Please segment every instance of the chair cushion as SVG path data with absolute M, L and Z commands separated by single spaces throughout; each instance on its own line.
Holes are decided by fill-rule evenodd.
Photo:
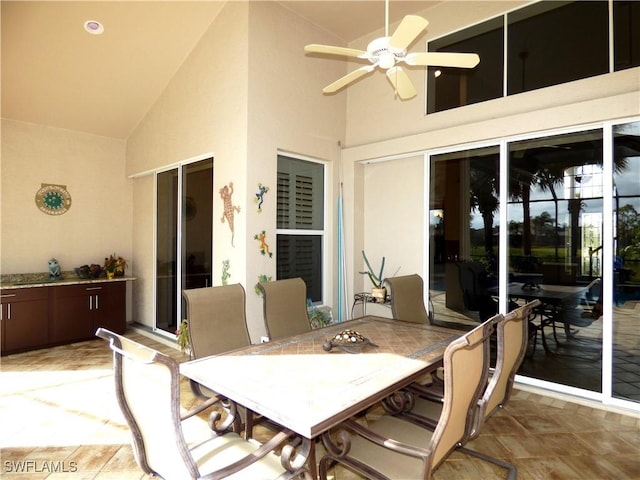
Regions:
M 259 448 L 260 444 L 256 441 L 249 441 L 232 432 L 222 435 L 216 435 L 209 428 L 206 422 L 197 417 L 193 417 L 183 422 L 183 429 L 188 446 L 201 474 L 204 475 L 224 467 L 250 454 Z M 237 480 L 242 479 L 251 480 L 276 478 L 286 470 L 281 466 L 279 457 L 273 453 L 271 453 L 249 467 L 227 478 Z
M 398 453 L 374 444 L 359 436 L 352 436 L 352 442 L 349 456 L 359 460 L 382 473 L 392 479 L 414 479 L 423 478 L 424 468 L 424 463 L 422 459 Z M 401 419 L 389 415 L 385 415 L 369 424 L 369 429 L 379 434 L 413 446 L 428 447 L 432 435 L 430 431 Z

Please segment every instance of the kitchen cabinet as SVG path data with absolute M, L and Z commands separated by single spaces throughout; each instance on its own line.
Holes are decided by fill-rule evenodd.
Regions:
M 3 354 L 29 350 L 47 346 L 50 340 L 49 333 L 49 287 L 34 287 L 29 288 L 3 289 L 0 293 L 1 306 L 0 316 L 2 339 L 1 349 Z
M 53 287 L 53 302 L 51 326 L 51 341 L 56 344 L 73 342 L 93 338 L 98 327 L 103 327 L 118 333 L 124 333 L 126 326 L 126 282 L 119 282 L 109 283 L 105 282 Z

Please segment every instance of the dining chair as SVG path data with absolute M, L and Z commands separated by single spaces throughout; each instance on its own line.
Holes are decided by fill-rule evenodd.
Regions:
M 168 356 L 108 330 L 99 327 L 95 335 L 108 341 L 114 357 L 114 373 L 117 401 L 131 432 L 135 459 L 139 467 L 147 474 L 170 480 L 227 478 L 252 480 L 257 479 L 293 479 L 310 478 L 304 468 L 290 464 L 296 462 L 282 462 L 275 449 L 291 450 L 287 445 L 296 440 L 291 431 L 281 430 L 263 445 L 253 441 L 244 439 L 232 429 L 237 425 L 234 404 L 212 397 L 189 411 L 183 411 L 180 404 L 180 376 L 178 364 Z M 212 407 L 216 408 L 209 417 L 209 424 L 199 416 Z M 283 464 L 287 464 L 289 469 L 284 469 Z
M 191 349 L 191 355 L 192 359 L 218 354 L 251 344 L 246 322 L 245 291 L 240 283 L 213 287 L 184 290 L 183 294 L 186 304 L 188 330 Z
M 322 439 L 327 452 L 319 462 L 320 478 L 326 480 L 330 466 L 337 463 L 369 479 L 430 479 L 432 473 L 448 456 L 465 436 L 469 422 L 473 421 L 474 408 L 488 378 L 489 362 L 489 340 L 494 328 L 492 321 L 486 321 L 450 343 L 443 354 L 445 393 L 442 410 L 435 429 L 431 431 L 397 416 L 387 414 L 364 425 L 355 419 L 344 421 L 335 432 L 323 434 Z
M 219 354 L 239 348 L 251 345 L 246 322 L 245 290 L 241 284 L 232 284 L 212 287 L 183 290 L 187 313 L 187 324 L 190 346 L 190 355 L 192 359 L 196 359 Z M 241 415 L 245 428 L 245 438 L 252 438 L 255 424 L 260 423 L 273 430 L 273 424 L 265 418 L 241 407 Z M 194 394 L 202 399 L 215 396 L 215 393 L 190 378 L 190 387 Z
M 307 301 L 306 284 L 302 278 L 296 278 L 257 283 L 263 297 L 263 312 L 266 331 L 270 340 L 282 338 L 307 332 L 311 330 L 307 309 Z
M 417 323 L 427 324 L 431 322 L 424 304 L 423 279 L 417 274 L 407 275 L 387 278 L 383 281 L 391 286 L 391 304 L 392 314 L 394 319 Z
M 483 453 L 470 449 L 464 445 L 477 437 L 487 419 L 506 404 L 512 393 L 515 376 L 524 358 L 528 342 L 528 319 L 532 315 L 533 309 L 539 305 L 539 300 L 534 300 L 504 316 L 498 315 L 492 318 L 496 325 L 497 348 L 495 368 L 483 393 L 476 405 L 473 422 L 469 424 L 465 437 L 460 443 L 460 451 L 479 458 L 507 469 L 508 473 L 508 479 L 516 479 L 517 471 L 515 466 Z M 417 395 L 412 409 L 407 412 L 401 412 L 400 416 L 412 422 L 430 429 L 435 429 L 443 407 L 443 393 L 436 388 L 412 385 L 410 390 Z
M 480 321 L 484 321 L 496 314 L 498 311 L 498 304 L 488 290 L 487 275 L 484 267 L 480 262 L 468 261 L 456 263 L 459 274 L 459 282 L 462 293 L 463 304 L 466 310 L 478 312 Z
M 250 345 L 251 343 L 246 323 L 245 290 L 241 284 L 234 284 L 212 287 L 191 289 L 183 291 L 186 307 L 188 332 L 191 358 L 195 359 L 218 354 L 238 348 Z M 208 397 L 214 395 L 211 391 L 192 381 L 190 386 L 196 395 Z

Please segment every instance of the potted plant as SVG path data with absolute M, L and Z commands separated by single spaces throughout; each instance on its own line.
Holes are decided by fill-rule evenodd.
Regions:
M 368 270 L 359 272 L 361 274 L 368 276 L 373 285 L 371 292 L 372 296 L 379 302 L 384 302 L 386 298 L 386 289 L 383 284 L 384 280 L 383 271 L 384 273 L 385 261 L 386 259 L 383 255 L 380 268 L 378 275 L 372 267 L 363 249 L 362 254 Z

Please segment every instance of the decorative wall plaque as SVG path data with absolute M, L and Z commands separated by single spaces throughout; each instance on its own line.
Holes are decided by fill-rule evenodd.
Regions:
M 71 197 L 65 185 L 42 184 L 41 188 L 36 192 L 35 201 L 38 208 L 43 212 L 50 215 L 60 215 L 65 213 L 71 206 Z

